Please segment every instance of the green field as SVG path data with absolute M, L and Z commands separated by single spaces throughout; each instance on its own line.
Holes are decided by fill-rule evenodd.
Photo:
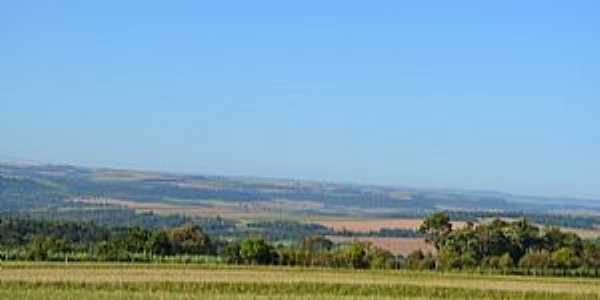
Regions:
M 270 267 L 241 267 L 182 265 L 100 264 L 4 263 L 0 271 L 0 299 L 7 299 L 558 299 L 600 299 L 600 281 L 591 279 L 563 278 L 545 278 L 506 276 L 492 276 L 458 273 L 447 274 L 423 272 L 391 271 L 367 271 Z

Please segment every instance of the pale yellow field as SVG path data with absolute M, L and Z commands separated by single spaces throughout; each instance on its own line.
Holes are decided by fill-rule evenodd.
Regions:
M 563 231 L 576 233 L 577 234 L 583 238 L 596 238 L 600 237 L 600 229 L 589 229 L 569 228 L 561 228 Z
M 76 292 L 86 286 L 93 288 L 92 292 L 111 294 L 111 287 L 137 292 L 144 292 L 144 286 L 154 293 L 175 296 L 179 290 L 186 292 L 196 290 L 205 293 L 227 293 L 228 287 L 234 290 L 237 284 L 252 292 L 277 294 L 277 286 L 285 290 L 295 286 L 314 292 L 336 293 L 336 300 L 341 288 L 356 286 L 357 290 L 366 288 L 370 291 L 381 292 L 383 297 L 388 293 L 395 293 L 401 288 L 427 293 L 428 289 L 471 295 L 484 295 L 488 291 L 496 293 L 493 299 L 513 299 L 512 297 L 498 298 L 499 293 L 533 293 L 537 299 L 544 299 L 543 294 L 554 299 L 560 299 L 559 293 L 563 293 L 571 299 L 600 299 L 600 281 L 593 279 L 565 278 L 542 278 L 511 276 L 492 276 L 458 273 L 452 274 L 400 271 L 369 271 L 318 269 L 306 269 L 275 267 L 235 267 L 184 265 L 138 265 L 116 264 L 48 264 L 6 264 L 0 271 L 0 286 L 11 290 L 12 296 L 20 293 L 19 287 L 31 289 L 33 293 L 38 289 L 59 289 Z M 328 299 L 324 297 L 309 297 L 298 295 L 292 299 Z M 223 299 L 237 299 L 234 293 L 240 293 L 239 289 Z M 353 299 L 376 299 L 365 295 Z M 414 294 L 414 299 L 427 299 Z M 268 298 L 269 299 L 283 299 L 286 297 Z

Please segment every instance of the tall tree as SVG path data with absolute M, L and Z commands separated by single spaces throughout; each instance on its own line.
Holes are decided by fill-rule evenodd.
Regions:
M 419 228 L 419 232 L 426 235 L 428 241 L 433 243 L 436 249 L 440 250 L 440 244 L 444 237 L 448 235 L 452 230 L 452 224 L 450 223 L 450 219 L 447 213 L 443 212 L 439 212 L 433 214 L 425 219 Z

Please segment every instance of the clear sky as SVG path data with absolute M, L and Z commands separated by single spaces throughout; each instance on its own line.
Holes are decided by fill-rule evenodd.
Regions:
M 46 162 L 229 175 L 249 175 L 432 187 L 491 189 L 519 193 L 600 197 L 600 1 L 130 1 L 4 1 L 0 7 L 0 159 L 29 159 Z

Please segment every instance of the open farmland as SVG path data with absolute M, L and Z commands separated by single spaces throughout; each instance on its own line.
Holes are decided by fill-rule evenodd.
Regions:
M 109 206 L 122 207 L 143 212 L 150 212 L 162 215 L 175 215 L 192 216 L 209 217 L 218 215 L 224 217 L 234 219 L 250 219 L 268 216 L 269 210 L 257 204 L 225 203 L 209 203 L 195 202 L 191 204 L 172 203 L 173 201 L 165 203 L 132 201 L 112 198 L 77 198 L 69 202 L 94 205 L 99 206 Z
M 591 299 L 600 299 L 600 286 L 596 280 L 586 279 L 542 278 L 507 276 L 493 276 L 462 274 L 447 274 L 420 272 L 331 270 L 327 269 L 303 269 L 263 267 L 232 267 L 189 265 L 66 264 L 34 264 L 12 263 L 4 264 L 0 272 L 0 298 L 5 299 L 177 299 L 380 299 Z
M 433 252 L 433 245 L 426 243 L 425 239 L 421 238 L 410 238 L 388 237 L 353 237 L 331 236 L 326 237 L 336 243 L 340 243 L 353 241 L 368 242 L 377 247 L 389 251 L 395 255 L 401 255 L 405 256 L 416 250 L 421 250 L 425 252 Z
M 600 229 L 596 228 L 592 229 L 585 229 L 575 228 L 563 227 L 562 230 L 566 232 L 571 232 L 577 234 L 582 237 L 585 238 L 593 239 L 598 238 L 600 237 Z
M 359 232 L 364 232 L 377 231 L 384 228 L 393 229 L 414 229 L 418 228 L 422 221 L 419 219 L 381 219 L 361 220 L 347 219 L 349 220 L 342 219 L 338 220 L 332 219 L 334 220 L 317 220 L 315 222 L 332 229 L 336 231 L 341 231 L 345 230 Z
M 312 222 L 317 223 L 337 231 L 343 231 L 345 230 L 357 232 L 363 232 L 378 231 L 382 229 L 409 229 L 416 230 L 422 224 L 422 219 L 398 218 L 393 219 L 329 219 L 315 220 Z M 459 228 L 465 225 L 465 222 L 451 222 L 455 228 Z

